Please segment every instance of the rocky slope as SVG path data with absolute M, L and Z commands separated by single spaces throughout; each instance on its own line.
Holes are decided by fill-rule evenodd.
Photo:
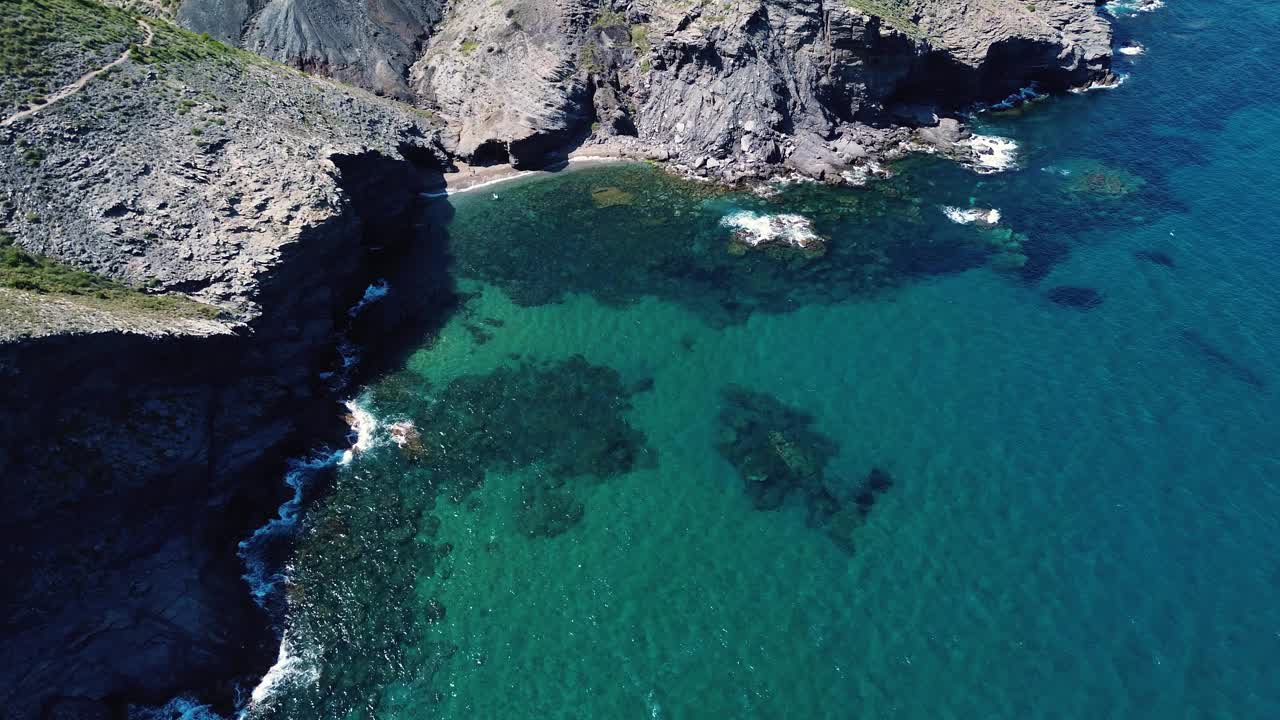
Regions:
M 1107 78 L 1110 71 L 1110 29 L 1091 0 L 732 0 L 726 2 L 662 0 L 522 0 L 501 4 L 486 0 L 418 1 L 420 12 L 410 20 L 402 7 L 389 13 L 382 3 L 324 6 L 299 0 L 271 0 L 258 11 L 239 0 L 186 0 L 179 15 L 193 27 L 240 37 L 242 44 L 301 67 L 324 69 L 330 55 L 368 54 L 363 78 L 341 69 L 336 73 L 381 91 L 410 95 L 414 102 L 438 112 L 447 123 L 449 148 L 459 157 L 473 163 L 505 162 L 534 167 L 569 146 L 604 141 L 638 156 L 670 160 L 678 167 L 731 180 L 774 173 L 779 165 L 819 178 L 861 177 L 879 161 L 901 152 L 903 143 L 924 142 L 953 151 L 958 126 L 946 122 L 941 132 L 914 133 L 978 101 L 998 100 L 1034 82 L 1050 92 Z M 357 39 L 350 30 L 339 36 L 311 31 L 311 27 L 376 28 Z M 402 66 L 412 54 L 411 35 L 420 48 L 402 80 L 381 71 Z M 388 16 L 403 19 L 388 31 Z
M 272 58 L 285 59 L 296 66 L 364 86 L 392 96 L 407 96 L 406 76 L 408 67 L 413 63 L 430 28 L 441 18 L 441 0 L 188 0 L 179 6 L 177 18 L 182 24 Z
M 444 162 L 436 125 L 422 112 L 234 50 L 155 19 L 137 19 L 82 0 L 20 0 L 0 10 L 51 26 L 50 42 L 25 45 L 14 63 L 58 63 L 65 48 L 55 39 L 111 31 L 108 40 L 70 71 L 56 67 L 49 76 L 73 77 L 124 50 L 116 35 L 136 31 L 128 58 L 55 104 L 30 99 L 27 88 L 14 107 L 37 111 L 0 128 L 0 397 L 0 463 L 3 467 L 0 568 L 4 575 L 0 717 L 116 717 L 128 702 L 163 702 L 179 690 L 206 686 L 229 702 L 232 677 L 268 667 L 274 654 L 266 618 L 250 603 L 235 544 L 271 515 L 280 500 L 283 458 L 316 438 L 341 437 L 344 427 L 330 390 L 316 375 L 339 361 L 334 348 L 350 307 L 371 280 L 370 251 L 410 240 L 418 195 Z M 113 279 L 89 282 L 57 262 Z

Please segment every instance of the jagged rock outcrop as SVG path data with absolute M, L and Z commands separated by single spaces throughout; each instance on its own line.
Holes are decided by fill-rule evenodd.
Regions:
M 757 0 L 724 6 L 673 9 L 658 2 L 649 13 L 627 15 L 628 34 L 646 39 L 610 52 L 608 66 L 593 74 L 595 84 L 614 86 L 635 102 L 634 121 L 641 144 L 696 170 L 730 179 L 766 173 L 778 162 L 811 177 L 859 179 L 916 138 L 905 130 L 938 125 L 940 118 L 977 101 L 1000 99 L 1033 81 L 1054 90 L 1087 83 L 1108 73 L 1110 31 L 1108 25 L 1085 0 L 1039 3 L 1034 11 L 1017 2 L 977 3 L 941 0 L 903 4 L 901 13 L 887 18 L 852 2 L 821 0 L 791 2 Z
M 370 249 L 410 242 L 420 193 L 445 162 L 436 126 L 421 113 L 371 94 L 308 76 L 152 20 L 156 41 L 70 97 L 0 130 L 0 227 L 23 249 L 154 292 L 180 292 L 221 309 L 218 317 L 169 317 L 143 303 L 0 290 L 0 463 L 5 469 L 1 518 L 5 662 L 0 674 L 1 717 L 122 716 L 124 703 L 166 701 L 176 692 L 203 687 L 230 704 L 233 678 L 267 668 L 275 654 L 267 619 L 250 601 L 235 544 L 272 515 L 282 493 L 283 458 L 319 438 L 340 439 L 345 428 L 321 372 L 339 363 L 335 347 L 351 306 L 371 279 Z
M 510 3 L 452 0 L 436 22 L 422 25 L 423 51 L 407 73 L 407 88 L 417 103 L 437 111 L 448 126 L 449 150 L 468 162 L 531 165 L 548 162 L 547 152 L 587 142 L 604 142 L 638 156 L 672 161 L 679 168 L 728 180 L 774 172 L 780 164 L 812 177 L 857 180 L 876 170 L 876 162 L 904 151 L 904 143 L 921 142 L 949 149 L 959 135 L 950 129 L 917 137 L 910 130 L 937 126 L 941 119 L 977 101 L 996 101 L 1033 82 L 1048 92 L 1086 84 L 1109 76 L 1111 30 L 1091 0 L 796 0 L 741 0 L 729 3 L 680 3 L 663 0 L 520 0 Z M 273 5 L 245 20 L 244 45 L 258 49 L 261 27 L 268 21 L 289 37 L 266 48 L 270 55 L 304 67 L 317 67 L 310 57 L 351 45 L 348 35 L 335 40 L 305 30 L 350 15 L 342 3 L 331 10 L 309 7 L 308 23 L 280 23 Z M 218 4 L 230 3 L 223 15 L 235 15 L 238 0 L 185 0 L 184 12 L 215 16 Z M 366 36 L 365 53 L 405 52 L 394 36 L 388 41 Z M 384 90 L 384 80 L 365 84 Z
M 594 118 L 588 76 L 581 68 L 581 38 L 596 14 L 591 4 L 577 0 L 524 0 L 512 3 L 492 3 L 487 0 L 467 0 L 451 3 L 449 17 L 437 27 L 423 58 L 411 70 L 410 85 L 421 101 L 438 110 L 456 139 L 452 149 L 459 156 L 483 162 L 510 160 L 516 164 L 536 164 L 546 152 L 584 133 Z
M 185 26 L 268 57 L 396 97 L 407 96 L 407 69 L 413 64 L 430 27 L 440 19 L 443 0 L 187 0 L 180 5 L 177 18 Z

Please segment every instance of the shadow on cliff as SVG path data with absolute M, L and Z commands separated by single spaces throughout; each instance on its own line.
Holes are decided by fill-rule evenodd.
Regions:
M 409 355 L 445 325 L 466 300 L 457 292 L 447 230 L 455 212 L 447 197 L 428 197 L 428 191 L 444 186 L 443 169 L 429 158 L 406 153 L 409 165 L 374 155 L 340 159 L 338 164 L 345 175 L 373 179 L 351 193 L 355 209 L 363 221 L 367 266 L 364 275 L 374 282 L 385 283 L 388 295 L 351 317 L 347 335 L 361 356 L 349 380 L 352 391 L 364 382 L 402 367 Z M 411 189 L 415 201 L 406 207 L 387 207 L 387 198 L 402 195 L 406 187 Z

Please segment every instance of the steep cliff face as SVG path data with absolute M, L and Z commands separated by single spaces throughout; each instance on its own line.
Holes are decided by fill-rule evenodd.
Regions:
M 998 100 L 1033 82 L 1051 91 L 1084 84 L 1109 74 L 1110 28 L 1088 1 L 1070 0 L 1035 5 L 993 0 L 983 3 L 936 0 L 912 3 L 811 0 L 796 2 L 752 1 L 674 9 L 660 2 L 610 19 L 587 38 L 587 49 L 601 48 L 607 61 L 590 72 L 598 93 L 597 116 L 611 119 L 596 134 L 626 134 L 630 123 L 643 147 L 690 167 L 731 179 L 766 173 L 779 162 L 810 176 L 837 179 L 851 171 L 858 178 L 913 137 L 907 130 L 927 127 L 977 101 Z M 620 105 L 629 123 L 617 123 Z
M 435 128 L 420 112 L 220 46 L 151 19 L 156 40 L 73 96 L 0 129 L 0 226 L 19 247 L 153 292 L 180 292 L 221 309 L 219 317 L 169 317 L 144 303 L 123 305 L 102 298 L 0 290 L 0 463 L 6 470 L 0 489 L 0 570 L 6 574 L 0 639 L 7 653 L 0 675 L 0 717 L 118 717 L 128 702 L 162 702 L 178 691 L 204 687 L 230 704 L 235 677 L 265 669 L 275 656 L 266 619 L 249 600 L 235 544 L 269 517 L 280 500 L 284 457 L 319 439 L 340 441 L 345 427 L 330 389 L 318 376 L 340 361 L 334 348 L 351 306 L 371 281 L 372 248 L 392 250 L 412 238 L 419 194 L 445 161 Z
M 471 162 L 547 163 L 549 151 L 602 140 L 640 156 L 672 160 L 678 166 L 730 180 L 772 172 L 780 163 L 808 175 L 837 179 L 852 171 L 858 177 L 913 138 L 906 130 L 936 125 L 940 119 L 976 101 L 998 100 L 1033 82 L 1050 91 L 1089 83 L 1109 75 L 1110 30 L 1091 0 L 804 0 L 738 0 L 726 3 L 649 0 L 519 0 L 510 3 L 452 0 L 421 27 L 422 52 L 408 70 L 405 86 L 416 103 L 437 110 L 447 125 L 446 141 L 454 155 Z M 314 40 L 320 47 L 346 47 L 349 41 L 315 37 L 306 23 L 284 23 L 270 6 L 246 21 L 242 43 L 257 48 L 262 27 L 268 22 L 284 40 L 267 48 L 270 55 L 307 68 L 315 52 L 288 49 Z M 229 3 L 222 16 L 236 16 L 239 0 L 187 0 L 183 7 L 215 18 L 219 3 Z M 375 57 L 391 48 L 406 57 L 394 36 L 389 40 L 365 37 L 364 51 Z M 345 8 L 312 11 L 312 22 L 349 16 Z M 935 142 L 956 135 L 950 131 L 929 136 Z M 365 15 L 377 15 L 371 5 L 362 7 Z
M 411 69 L 410 86 L 421 102 L 438 109 L 449 128 L 455 154 L 480 162 L 513 160 L 517 164 L 537 163 L 548 150 L 564 145 L 585 131 L 592 121 L 588 75 L 581 70 L 580 51 L 583 35 L 595 16 L 593 5 L 579 0 L 526 0 L 510 3 L 495 3 L 473 0 L 451 3 L 447 19 L 437 27 L 425 54 Z
M 430 27 L 440 19 L 442 1 L 433 0 L 188 0 L 179 7 L 178 18 L 183 25 L 263 55 L 392 96 L 407 97 L 406 79 L 408 67 L 414 62 Z

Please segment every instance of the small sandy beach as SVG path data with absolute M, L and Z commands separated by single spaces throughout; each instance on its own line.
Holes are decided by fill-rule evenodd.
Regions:
M 540 170 L 520 170 L 508 164 L 485 166 L 471 166 L 461 162 L 455 162 L 459 172 L 443 175 L 444 184 L 425 193 L 429 197 L 441 197 L 476 190 L 520 178 L 551 174 L 571 168 L 614 162 L 639 161 L 639 159 L 616 148 L 598 145 L 574 150 L 561 162 Z

